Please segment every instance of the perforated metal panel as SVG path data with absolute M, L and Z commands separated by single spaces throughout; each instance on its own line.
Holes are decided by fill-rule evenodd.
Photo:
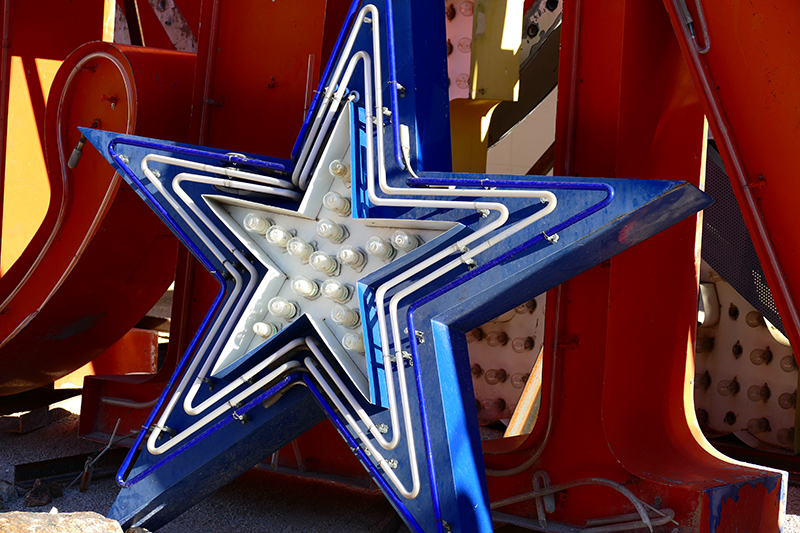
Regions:
M 705 192 L 714 198 L 715 203 L 705 209 L 703 215 L 702 258 L 743 297 L 770 322 L 785 335 L 785 331 L 743 218 L 718 151 L 710 144 L 708 149 Z

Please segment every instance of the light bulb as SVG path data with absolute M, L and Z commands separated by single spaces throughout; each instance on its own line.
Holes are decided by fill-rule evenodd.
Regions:
M 506 381 L 508 377 L 507 372 L 503 369 L 491 369 L 486 371 L 485 376 L 486 382 L 490 385 L 494 385 Z
M 394 256 L 396 252 L 392 245 L 383 239 L 377 236 L 373 236 L 368 241 L 366 247 L 368 253 L 377 257 L 385 261 L 390 261 Z
M 356 328 L 360 323 L 360 316 L 358 312 L 352 309 L 342 306 L 336 306 L 331 312 L 331 319 L 338 325 L 352 329 Z
M 343 336 L 342 343 L 343 347 L 349 351 L 360 352 L 364 353 L 365 349 L 363 338 L 360 334 L 348 333 Z
M 482 402 L 482 410 L 487 411 L 493 412 L 498 414 L 506 408 L 506 403 L 504 399 L 500 398 L 494 399 L 487 399 Z
M 793 445 L 795 439 L 794 438 L 795 428 L 783 428 L 778 431 L 776 436 L 779 443 L 786 446 Z
M 314 281 L 302 276 L 296 276 L 291 282 L 291 287 L 294 293 L 310 300 L 316 299 L 320 294 L 320 286 Z
M 780 362 L 780 366 L 783 371 L 787 372 L 791 372 L 797 370 L 798 368 L 794 355 L 787 355 L 782 358 Z
M 366 263 L 366 256 L 362 251 L 349 245 L 344 245 L 339 250 L 337 254 L 338 260 L 342 263 L 352 268 L 357 271 L 361 271 Z
M 243 220 L 243 225 L 247 231 L 259 234 L 264 235 L 272 225 L 272 221 L 263 217 L 256 213 L 248 213 Z
M 332 221 L 333 220 L 323 218 L 319 220 L 316 226 L 316 232 L 321 237 L 330 240 L 335 243 L 339 243 L 343 241 L 347 235 L 345 229 L 340 225 Z
M 520 305 L 515 308 L 515 312 L 519 314 L 528 314 L 532 313 L 536 310 L 537 304 L 536 300 L 533 299 Z
M 326 297 L 338 303 L 344 303 L 350 299 L 350 291 L 347 286 L 335 280 L 329 279 L 322 283 L 322 294 Z
M 766 383 L 763 385 L 754 385 L 748 388 L 747 395 L 750 400 L 754 402 L 762 401 L 766 402 L 771 396 L 771 391 Z
M 467 343 L 471 343 L 479 341 L 484 338 L 484 331 L 480 328 L 476 328 L 466 333 L 466 337 Z
M 740 388 L 738 381 L 734 378 L 733 380 L 723 380 L 718 383 L 717 390 L 720 395 L 725 396 L 731 395 L 735 395 L 739 392 Z
M 397 248 L 407 253 L 412 251 L 419 246 L 420 242 L 418 237 L 410 234 L 403 230 L 396 230 L 392 237 L 392 244 Z
M 326 253 L 321 251 L 317 251 L 312 253 L 309 259 L 309 265 L 315 270 L 330 275 L 334 275 L 338 267 L 337 261 Z
M 286 244 L 286 249 L 289 254 L 300 259 L 302 261 L 308 261 L 309 258 L 314 251 L 314 247 L 299 237 L 292 237 Z
M 342 161 L 337 159 L 331 162 L 329 166 L 329 170 L 332 175 L 341 179 L 347 183 L 351 182 L 350 181 L 350 171 L 348 165 Z
M 748 326 L 755 328 L 761 326 L 765 326 L 763 315 L 757 311 L 751 311 L 746 315 L 745 320 Z
M 530 374 L 526 373 L 516 373 L 511 376 L 511 383 L 514 388 L 520 389 L 524 387 L 526 383 L 529 378 Z
M 750 357 L 751 362 L 756 365 L 768 364 L 772 359 L 772 355 L 771 351 L 767 348 L 766 350 L 756 349 L 751 352 Z
M 535 342 L 534 337 L 529 336 L 527 337 L 518 337 L 512 340 L 512 349 L 517 353 L 523 353 L 527 351 L 533 350 Z
M 276 326 L 270 323 L 260 322 L 256 322 L 252 328 L 254 333 L 265 339 L 267 339 L 274 335 L 278 330 Z
M 292 237 L 291 233 L 281 226 L 277 225 L 273 225 L 266 233 L 266 239 L 270 244 L 284 248 Z
M 504 332 L 491 332 L 487 335 L 486 340 L 487 344 L 491 347 L 496 347 L 505 346 L 508 342 L 509 339 L 507 334 Z
M 765 418 L 753 418 L 748 421 L 747 425 L 747 429 L 751 434 L 755 435 L 759 434 L 763 432 L 770 431 L 770 426 L 769 421 Z
M 326 194 L 323 199 L 323 205 L 328 209 L 336 213 L 341 216 L 349 216 L 351 212 L 351 205 L 350 200 L 336 192 L 332 191 Z
M 779 396 L 778 401 L 779 406 L 783 409 L 789 409 L 796 408 L 797 398 L 797 393 L 796 391 L 793 393 L 784 393 Z
M 293 303 L 281 297 L 274 297 L 269 301 L 268 306 L 270 313 L 279 318 L 290 320 L 298 315 L 298 307 Z

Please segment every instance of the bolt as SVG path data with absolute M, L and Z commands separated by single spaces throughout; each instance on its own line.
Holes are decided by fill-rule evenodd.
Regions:
M 474 11 L 474 3 L 471 1 L 465 1 L 460 4 L 459 9 L 462 15 L 467 16 L 472 16 Z
M 538 35 L 539 31 L 539 27 L 536 23 L 532 23 L 527 27 L 526 31 L 528 38 L 534 38 Z
M 723 420 L 727 425 L 734 425 L 736 422 L 737 417 L 736 414 L 731 411 L 728 411 L 725 416 Z
M 161 176 L 161 174 L 159 170 L 155 169 L 152 170 L 153 175 L 157 178 L 160 178 Z
M 738 307 L 732 303 L 731 303 L 728 311 L 729 317 L 733 320 L 737 320 L 739 316 L 740 313 Z
M 395 469 L 398 467 L 398 461 L 394 459 L 388 459 L 386 462 L 386 463 L 390 468 Z
M 446 17 L 448 21 L 452 21 L 455 18 L 456 14 L 455 7 L 452 3 L 447 7 L 446 12 Z
M 383 423 L 376 425 L 376 427 L 379 433 L 384 434 L 388 433 L 389 428 L 387 424 Z

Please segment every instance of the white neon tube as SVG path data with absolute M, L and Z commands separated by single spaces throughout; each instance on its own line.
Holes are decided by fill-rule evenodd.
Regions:
M 325 91 L 320 101 L 320 105 L 311 128 L 306 139 L 313 139 L 320 128 L 320 124 L 333 94 L 336 89 L 336 85 L 344 69 L 358 32 L 363 24 L 366 12 L 372 13 L 374 21 L 378 19 L 378 12 L 374 5 L 366 5 L 359 13 L 346 43 L 342 50 L 340 58 L 331 77 L 331 82 L 325 89 Z M 310 143 L 306 142 L 302 150 L 292 176 L 292 181 L 295 185 L 299 185 L 301 178 L 301 174 L 305 169 L 307 162 L 309 150 L 313 147 Z
M 285 363 L 222 405 L 170 439 L 163 446 L 158 446 L 157 441 L 163 427 L 155 427 L 160 432 L 153 431 L 148 439 L 147 446 L 148 452 L 154 455 L 159 455 L 171 449 L 177 445 L 197 431 L 222 415 L 230 408 L 238 408 L 241 402 L 249 396 L 267 386 L 272 382 L 288 372 L 301 367 L 300 363 L 296 361 L 290 361 Z
M 413 499 L 418 495 L 419 489 L 419 475 L 415 468 L 412 471 L 412 478 L 416 487 L 416 492 L 411 492 L 407 491 L 388 462 L 363 432 L 356 421 L 349 412 L 316 367 L 313 359 L 309 357 L 305 359 L 305 364 L 307 368 L 317 381 L 356 434 L 366 447 L 369 454 L 373 456 L 378 464 L 392 483 L 397 489 L 401 495 L 408 499 Z M 307 342 L 314 340 L 307 338 Z
M 141 167 L 144 174 L 181 217 L 209 248 L 212 253 L 220 260 L 234 279 L 235 284 L 230 298 L 228 298 L 221 312 L 215 320 L 197 353 L 205 353 L 211 340 L 219 329 L 223 317 L 230 313 L 232 306 L 239 301 L 239 294 L 241 293 L 242 279 L 238 271 L 229 263 L 221 252 L 182 207 L 178 204 L 170 193 L 147 165 L 150 160 L 159 157 L 154 154 L 151 154 L 142 159 Z M 151 436 L 157 439 L 166 420 L 174 408 L 182 392 L 185 388 L 199 362 L 199 358 L 193 358 L 188 370 L 183 376 L 160 418 Z M 244 263 L 252 267 L 246 260 Z M 251 270 L 251 283 L 253 273 Z

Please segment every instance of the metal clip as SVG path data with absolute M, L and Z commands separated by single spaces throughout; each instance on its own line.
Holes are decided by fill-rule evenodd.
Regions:
M 551 236 L 548 236 L 543 230 L 542 234 L 547 241 L 554 244 L 558 242 L 559 238 L 558 234 L 555 234 Z

